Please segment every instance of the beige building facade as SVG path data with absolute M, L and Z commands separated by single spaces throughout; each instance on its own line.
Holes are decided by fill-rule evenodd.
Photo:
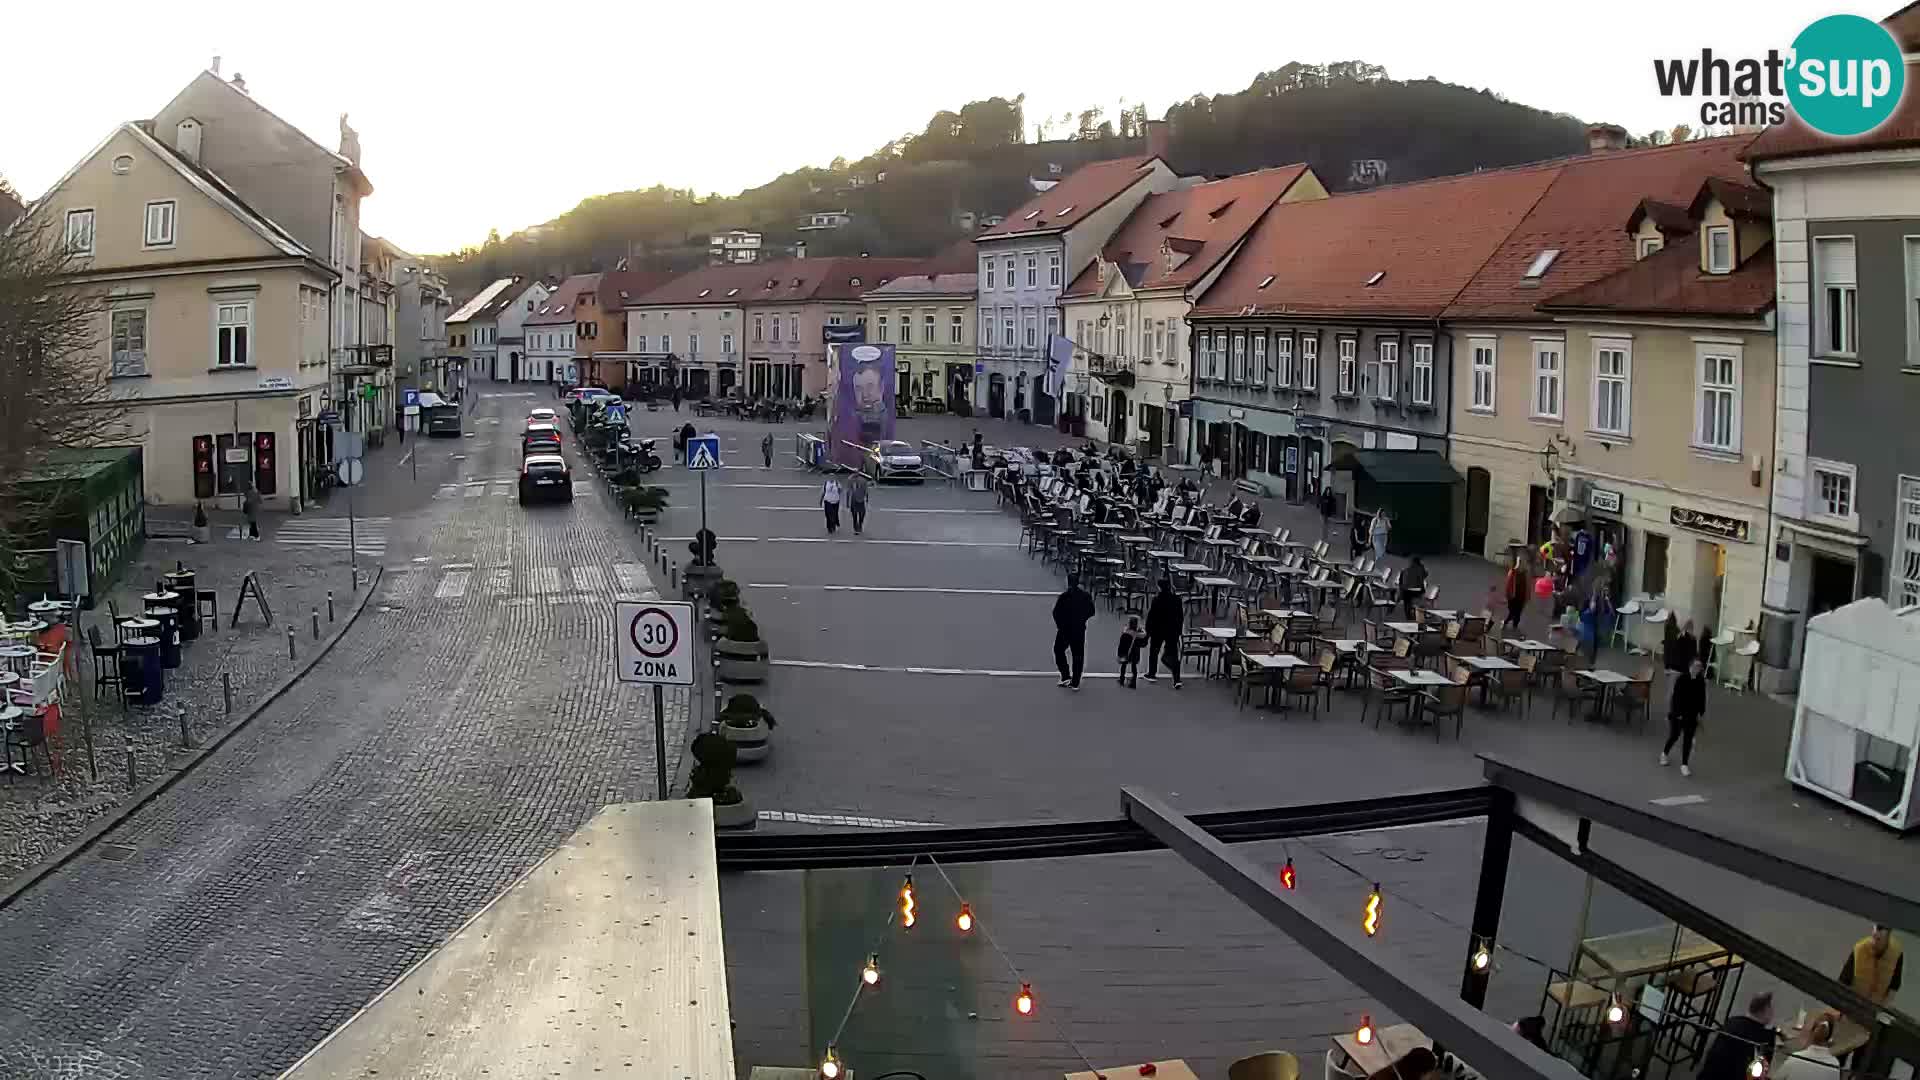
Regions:
M 338 282 L 336 272 L 293 237 L 248 207 L 220 179 L 134 123 L 121 125 L 44 195 L 31 212 L 82 257 L 75 284 L 101 296 L 97 362 L 127 407 L 126 441 L 143 446 L 146 496 L 150 504 L 236 503 L 250 482 L 270 506 L 297 506 L 302 491 L 300 423 L 321 412 L 329 371 L 329 295 Z
M 977 310 L 977 274 L 970 272 L 908 274 L 866 294 L 866 337 L 869 342 L 894 344 L 896 353 L 897 399 L 902 402 L 940 400 L 947 409 L 969 398 L 975 354 Z

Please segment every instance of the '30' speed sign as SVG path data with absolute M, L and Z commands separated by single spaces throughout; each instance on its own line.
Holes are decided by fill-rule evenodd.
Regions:
M 618 637 L 618 677 L 621 681 L 645 684 L 694 685 L 694 617 L 692 604 L 656 601 L 620 601 L 616 606 Z

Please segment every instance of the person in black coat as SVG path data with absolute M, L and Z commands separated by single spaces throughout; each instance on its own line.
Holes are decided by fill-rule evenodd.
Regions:
M 1698 639 L 1694 631 L 1693 623 L 1689 620 L 1684 626 L 1667 638 L 1663 652 L 1663 666 L 1666 671 L 1677 674 L 1687 672 L 1698 655 Z
M 1163 661 L 1176 690 L 1182 686 L 1179 669 L 1179 644 L 1184 621 L 1184 603 L 1181 597 L 1173 591 L 1171 581 L 1163 577 L 1148 609 L 1145 627 L 1147 635 L 1148 669 L 1146 677 L 1149 682 L 1158 682 L 1156 663 Z
M 1706 705 L 1706 685 L 1703 662 L 1696 658 L 1691 661 L 1687 672 L 1674 680 L 1669 715 L 1669 733 L 1660 756 L 1660 764 L 1664 766 L 1669 763 L 1669 755 L 1677 740 L 1681 745 L 1681 771 L 1683 776 L 1691 776 L 1690 755 L 1697 730 Z
M 1056 627 L 1054 655 L 1061 678 L 1058 685 L 1079 690 L 1084 667 L 1087 623 L 1096 613 L 1093 598 L 1079 586 L 1078 576 L 1070 575 L 1066 589 L 1058 597 L 1053 609 L 1053 617 Z
M 1772 993 L 1762 992 L 1754 995 L 1749 1001 L 1745 1015 L 1730 1018 L 1712 1042 L 1695 1080 L 1745 1080 L 1748 1069 L 1757 1054 L 1771 1063 L 1778 1034 L 1773 1028 L 1774 1013 Z

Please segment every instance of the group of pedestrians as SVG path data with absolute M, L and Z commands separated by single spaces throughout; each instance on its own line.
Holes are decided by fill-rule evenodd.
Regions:
M 1163 578 L 1147 610 L 1144 628 L 1139 615 L 1130 615 L 1117 643 L 1120 686 L 1137 689 L 1141 654 L 1147 657 L 1147 681 L 1158 682 L 1158 666 L 1163 663 L 1175 689 L 1183 687 L 1179 672 L 1180 640 L 1184 625 L 1185 609 L 1183 599 L 1173 591 L 1171 580 Z M 1086 625 L 1097 614 L 1092 596 L 1081 587 L 1077 575 L 1069 575 L 1066 588 L 1056 599 L 1052 614 L 1056 629 L 1053 652 L 1062 688 L 1081 689 L 1086 651 Z
M 854 471 L 847 474 L 844 480 L 837 474 L 829 474 L 823 485 L 821 499 L 828 535 L 835 534 L 840 526 L 840 509 L 843 503 L 848 507 L 855 536 L 862 534 L 870 500 L 870 480 L 863 472 Z

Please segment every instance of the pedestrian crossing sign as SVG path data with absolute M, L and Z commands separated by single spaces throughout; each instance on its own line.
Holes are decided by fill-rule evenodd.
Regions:
M 715 434 L 693 436 L 688 439 L 686 449 L 687 456 L 686 467 L 691 470 L 707 470 L 721 468 L 721 453 L 719 436 Z

